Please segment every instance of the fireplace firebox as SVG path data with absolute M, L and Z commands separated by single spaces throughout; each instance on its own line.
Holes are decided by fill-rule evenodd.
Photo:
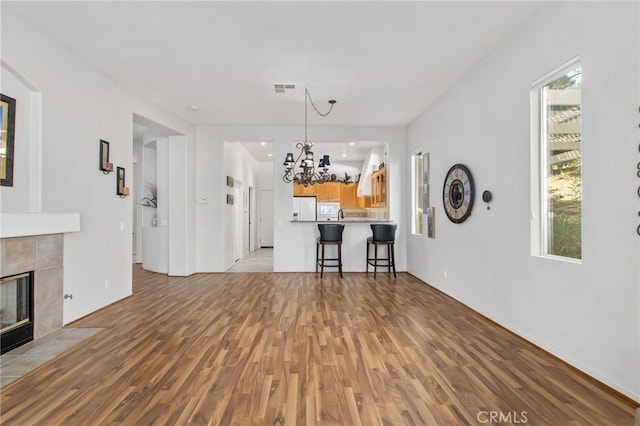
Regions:
M 5 277 L 0 279 L 0 354 L 3 354 L 24 344 L 33 340 L 34 332 L 34 299 L 33 295 L 34 291 L 33 279 L 34 273 L 32 271 L 15 275 Z

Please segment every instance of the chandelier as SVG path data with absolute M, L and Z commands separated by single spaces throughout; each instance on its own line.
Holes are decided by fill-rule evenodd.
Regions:
M 295 161 L 292 153 L 287 153 L 284 163 L 284 173 L 283 178 L 284 182 L 289 183 L 294 182 L 306 186 L 322 183 L 329 181 L 330 177 L 328 170 L 330 163 L 329 155 L 324 155 L 319 159 L 317 169 L 314 163 L 313 153 L 312 149 L 313 143 L 308 140 L 308 118 L 307 118 L 308 104 L 307 99 L 317 114 L 323 117 L 327 116 L 332 110 L 337 100 L 329 100 L 330 108 L 326 113 L 321 113 L 315 106 L 307 88 L 305 86 L 305 135 L 304 142 L 300 142 L 295 145 L 300 151 Z M 298 167 L 302 170 L 296 173 L 294 171 Z

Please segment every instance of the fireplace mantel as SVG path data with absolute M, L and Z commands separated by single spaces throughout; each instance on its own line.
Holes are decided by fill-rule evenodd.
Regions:
M 39 235 L 58 234 L 80 231 L 80 213 L 0 213 L 0 238 L 8 238 Z

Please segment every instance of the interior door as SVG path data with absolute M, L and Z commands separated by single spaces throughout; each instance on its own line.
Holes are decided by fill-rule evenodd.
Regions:
M 260 247 L 273 247 L 274 212 L 273 191 L 271 190 L 261 190 L 260 193 Z

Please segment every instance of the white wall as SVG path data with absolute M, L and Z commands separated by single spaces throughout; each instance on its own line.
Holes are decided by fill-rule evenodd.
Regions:
M 115 194 L 116 183 L 115 173 L 104 175 L 98 168 L 99 139 L 105 139 L 111 143 L 111 162 L 127 169 L 127 174 L 131 173 L 132 141 L 132 121 L 134 112 L 164 124 L 186 135 L 188 155 L 195 156 L 195 128 L 156 107 L 132 97 L 113 81 L 31 26 L 10 9 L 2 7 L 2 58 L 5 63 L 22 74 L 42 96 L 43 133 L 42 144 L 42 212 L 79 212 L 81 216 L 81 232 L 65 235 L 64 292 L 73 294 L 73 299 L 64 300 L 64 322 L 67 323 L 131 294 L 132 290 L 131 267 L 132 198 L 121 199 Z M 187 178 L 187 195 L 191 202 L 186 206 L 185 221 L 191 225 L 187 230 L 189 257 L 187 270 L 195 271 L 195 219 L 195 178 Z M 187 163 L 193 164 L 193 158 L 188 158 Z M 109 289 L 104 281 L 109 279 Z
M 4 66 L 0 66 L 1 76 L 2 94 L 16 99 L 16 114 L 14 137 L 13 186 L 0 186 L 0 212 L 7 213 L 21 213 L 34 211 L 31 205 L 32 188 L 31 163 L 31 157 L 34 150 L 40 147 L 32 147 L 32 127 L 30 118 L 35 111 L 31 101 L 33 91 L 22 81 Z M 39 193 L 34 195 L 40 197 Z
M 134 263 L 140 263 L 142 259 L 142 227 L 145 226 L 143 218 L 145 210 L 152 210 L 151 208 L 143 206 L 139 204 L 142 198 L 148 196 L 149 190 L 145 183 L 143 176 L 144 162 L 142 141 L 141 137 L 137 140 L 132 140 L 133 148 L 132 161 L 136 161 L 136 179 L 137 187 L 133 189 L 135 203 L 132 207 L 134 216 L 132 224 L 132 231 L 136 233 L 136 237 L 134 241 L 136 255 L 134 259 Z
M 639 26 L 638 3 L 571 3 L 551 5 L 495 50 L 434 105 L 417 118 L 408 128 L 408 153 L 421 149 L 431 154 L 431 204 L 436 206 L 436 240 L 421 236 L 408 236 L 408 271 L 469 306 L 634 399 L 640 401 L 640 245 L 635 230 L 639 222 L 636 169 L 638 160 Z M 530 256 L 530 108 L 529 95 L 532 82 L 576 55 L 582 55 L 583 125 L 583 264 L 569 263 Z M 469 165 L 479 195 L 487 188 L 495 195 L 488 212 L 478 194 L 472 217 L 458 226 L 446 219 L 441 202 L 442 183 L 448 167 L 459 162 Z
M 190 258 L 193 254 L 190 250 L 191 243 L 188 237 L 190 225 L 190 211 L 194 212 L 195 198 L 190 192 L 188 184 L 189 180 L 188 174 L 194 174 L 193 169 L 189 169 L 187 160 L 188 150 L 185 135 L 168 136 L 168 151 L 169 155 L 168 168 L 169 219 L 168 242 L 169 259 L 168 274 L 174 276 L 186 276 L 196 271 L 189 268 Z
M 274 162 L 259 162 L 258 165 L 258 190 L 273 190 L 274 184 Z
M 224 185 L 225 173 L 223 168 L 209 167 L 211 162 L 224 157 L 223 142 L 237 140 L 269 140 L 273 142 L 274 167 L 273 182 L 275 212 L 274 245 L 274 271 L 314 271 L 315 239 L 318 233 L 317 227 L 307 224 L 291 222 L 292 196 L 292 186 L 281 181 L 282 171 L 279 159 L 284 159 L 287 152 L 291 152 L 291 143 L 303 134 L 303 127 L 277 126 L 211 126 L 198 128 L 197 155 L 197 196 L 207 198 L 210 202 L 198 206 L 197 219 L 197 268 L 199 272 L 220 272 L 224 270 L 225 248 L 219 243 L 224 236 L 224 198 L 226 193 Z M 398 224 L 396 243 L 396 254 L 397 270 L 406 270 L 405 243 L 405 219 L 404 214 L 406 173 L 406 133 L 404 127 L 370 127 L 328 126 L 313 128 L 313 134 L 318 140 L 331 141 L 377 141 L 389 143 L 389 176 L 390 218 Z M 361 224 L 348 224 L 344 236 L 343 250 L 345 271 L 365 271 L 364 241 L 371 233 L 370 228 Z

